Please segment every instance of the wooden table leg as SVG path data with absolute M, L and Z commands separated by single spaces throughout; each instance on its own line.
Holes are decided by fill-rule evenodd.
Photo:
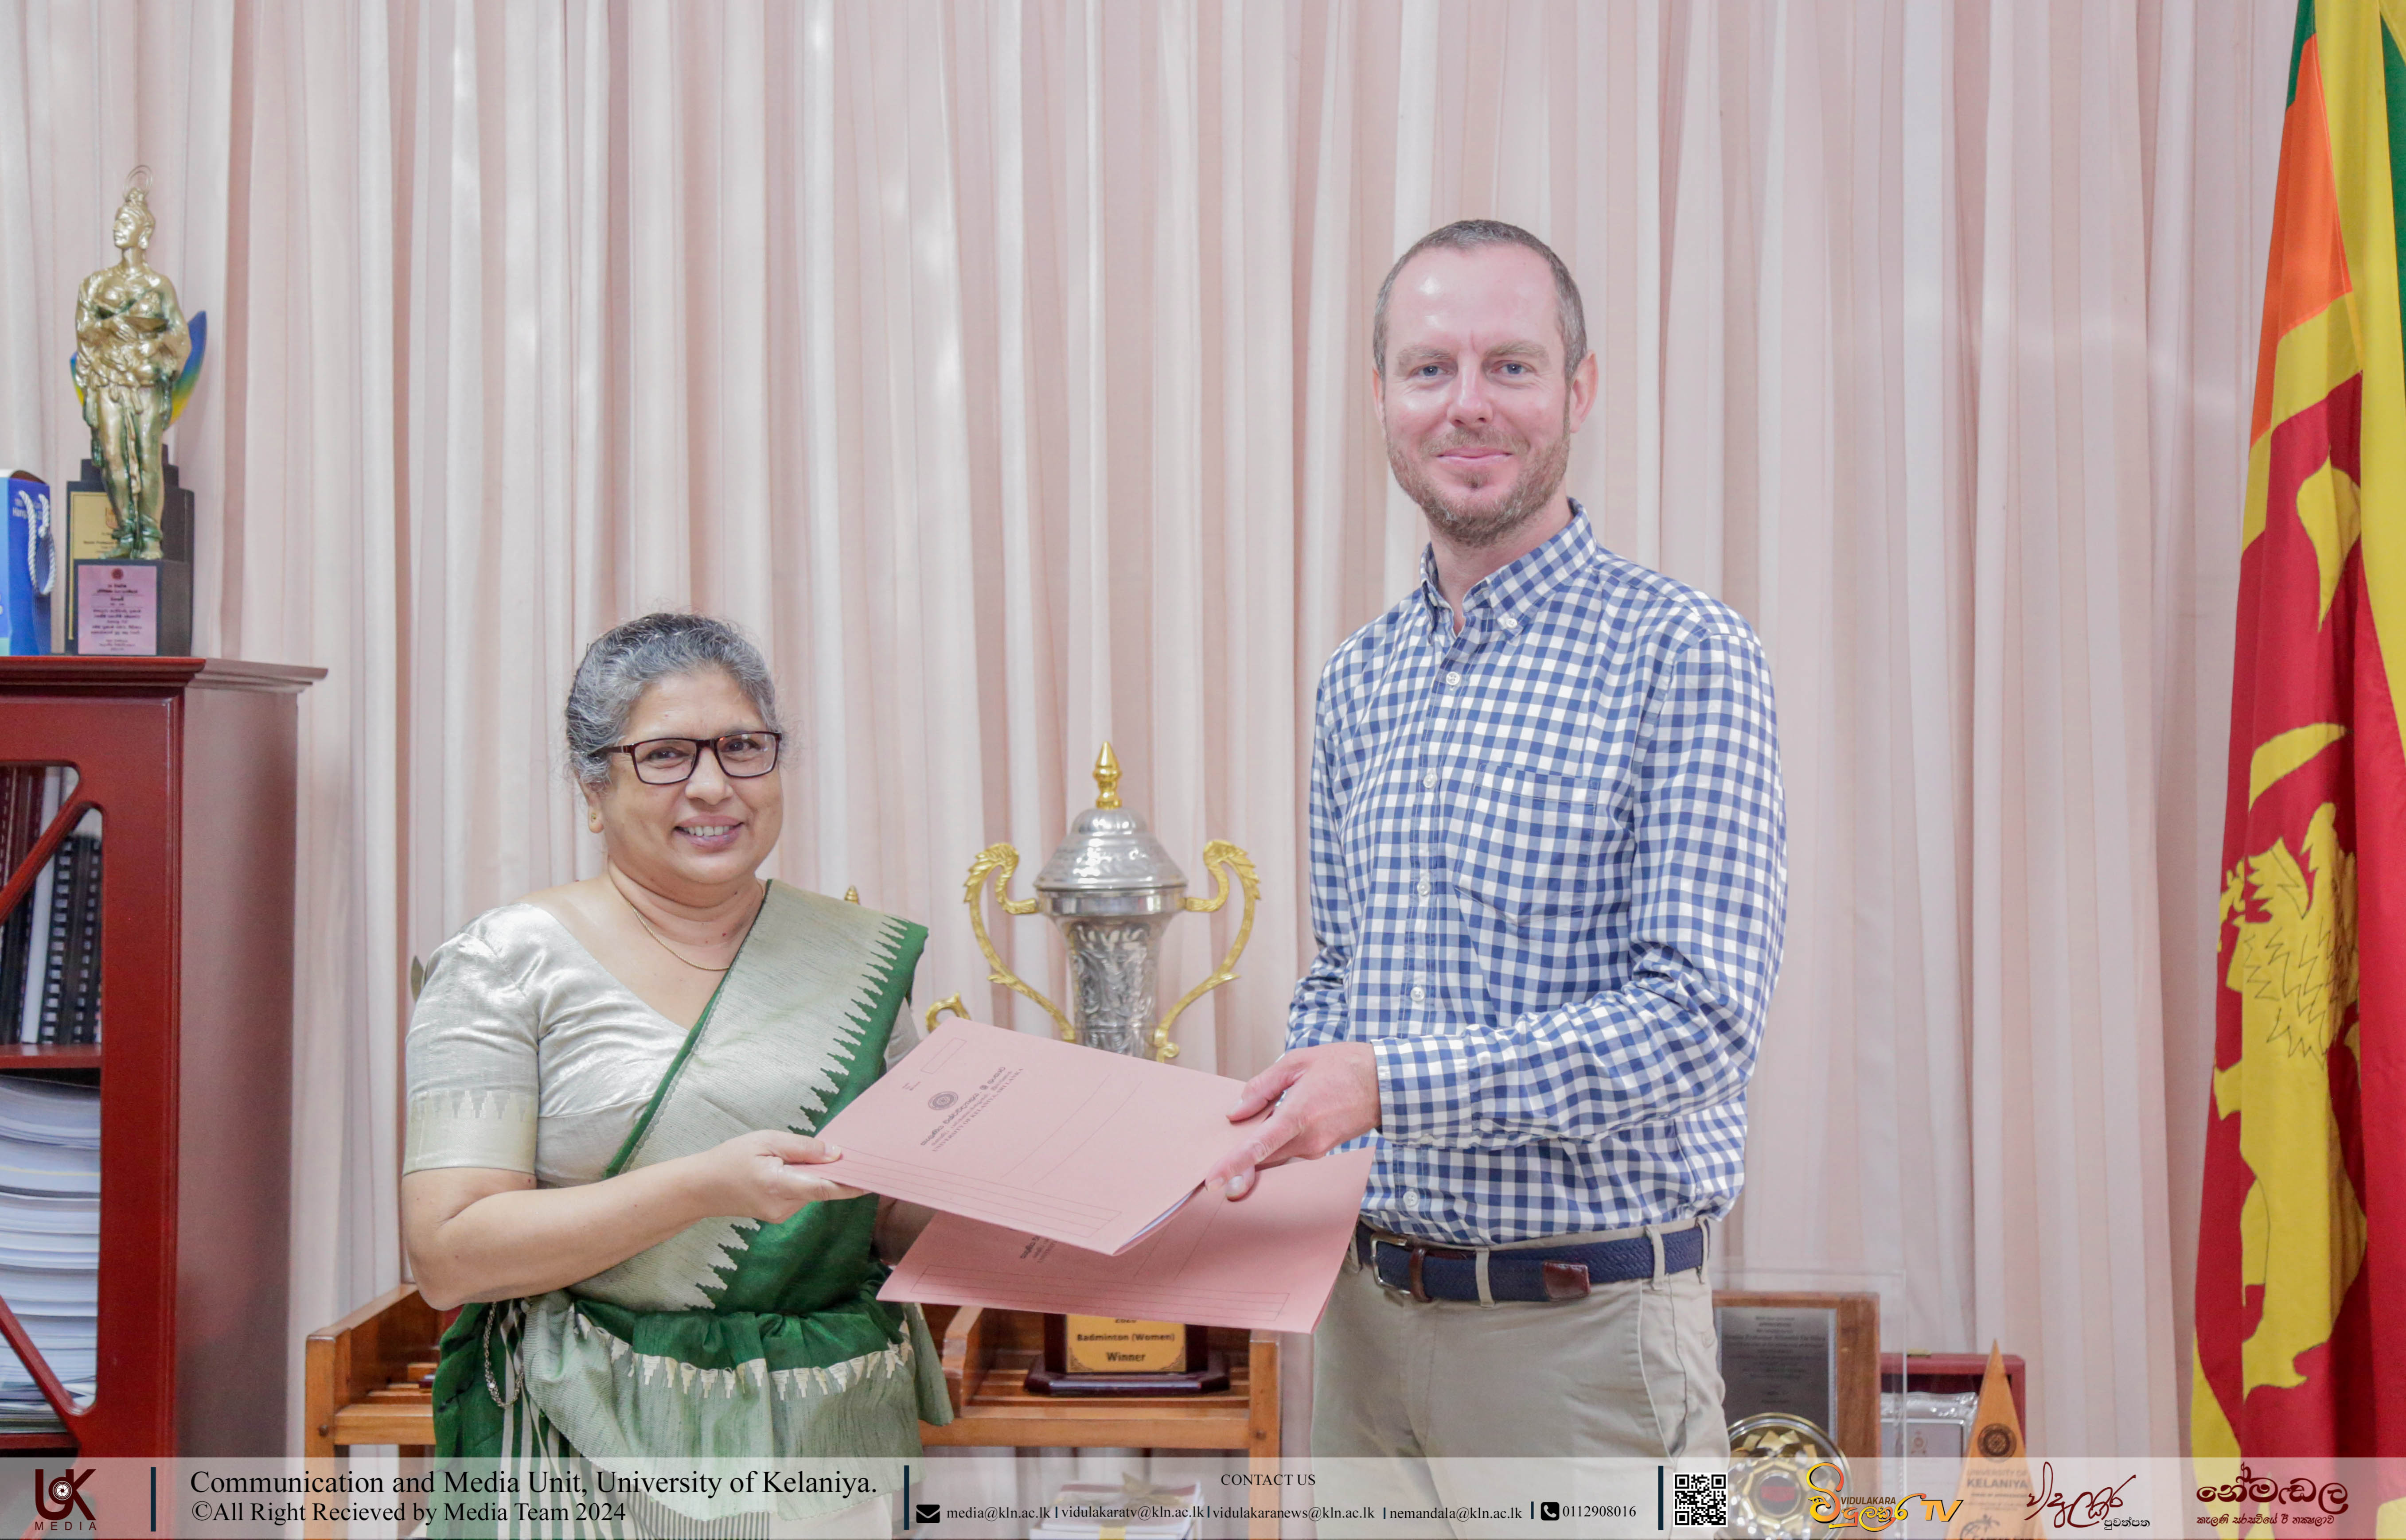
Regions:
M 1275 1475 L 1281 1452 L 1281 1394 L 1278 1341 L 1273 1334 L 1256 1332 L 1250 1344 L 1250 1383 L 1248 1435 L 1248 1471 L 1253 1475 Z M 1277 1540 L 1281 1526 L 1277 1519 L 1258 1518 L 1249 1520 L 1249 1535 L 1254 1540 Z M 1277 1494 L 1281 1506 L 1286 1488 L 1273 1485 L 1252 1488 L 1254 1507 L 1264 1492 Z

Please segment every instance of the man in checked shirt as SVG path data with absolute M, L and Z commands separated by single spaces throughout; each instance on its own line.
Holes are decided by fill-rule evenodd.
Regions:
M 1275 1106 L 1257 1137 L 1212 1174 L 1240 1197 L 1264 1167 L 1367 1137 L 1377 1152 L 1354 1247 L 1315 1337 L 1315 1455 L 1404 1457 L 1433 1501 L 1470 1498 L 1420 1462 L 1451 1456 L 1727 1456 L 1705 1259 L 1705 1224 L 1725 1215 L 1742 1187 L 1747 1086 L 1781 951 L 1785 899 L 1784 816 L 1771 685 L 1756 636 L 1726 605 L 1604 549 L 1563 486 L 1570 439 L 1593 403 L 1597 378 L 1576 283 L 1552 251 L 1525 230 L 1466 220 L 1423 236 L 1388 274 L 1373 321 L 1374 396 L 1395 479 L 1424 511 L 1431 535 L 1418 588 L 1340 646 L 1320 679 L 1310 776 L 1311 911 L 1321 951 L 1292 1001 L 1288 1052 L 1249 1084 L 1232 1120 Z

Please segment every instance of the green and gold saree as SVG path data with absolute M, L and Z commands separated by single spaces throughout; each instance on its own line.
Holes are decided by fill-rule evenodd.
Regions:
M 445 1337 L 434 1391 L 439 1456 L 606 1471 L 642 1462 L 779 1457 L 868 1459 L 917 1454 L 919 1420 L 950 1420 L 939 1357 L 918 1310 L 875 1298 L 887 1270 L 872 1254 L 875 1198 L 811 1205 L 780 1224 L 710 1219 L 580 1283 L 536 1297 L 467 1307 Z M 523 904 L 491 912 L 440 953 L 411 1031 L 411 1166 L 521 1163 L 531 1127 L 543 1185 L 603 1177 L 708 1150 L 748 1130 L 814 1132 L 880 1074 L 926 934 L 923 927 L 850 904 L 771 883 L 751 933 L 702 1016 L 660 1067 L 661 1035 L 609 1053 L 630 1015 L 557 925 Z M 841 1492 L 659 1499 L 672 1509 L 623 1531 L 663 1525 L 692 1533 L 753 1533 L 848 1505 Z M 597 1131 L 625 1129 L 601 1170 L 578 1171 L 578 1151 L 598 1151 Z M 639 1100 L 621 1081 L 630 1056 L 650 1091 Z M 526 1045 L 536 1049 L 533 1083 L 516 1067 Z

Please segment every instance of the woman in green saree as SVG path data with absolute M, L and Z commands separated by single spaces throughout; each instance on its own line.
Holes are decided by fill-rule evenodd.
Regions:
M 439 1456 L 521 1460 L 593 1475 L 643 1461 L 774 1457 L 860 1459 L 916 1455 L 919 1420 L 949 1420 L 939 1360 L 917 1308 L 880 1303 L 879 1202 L 842 1184 L 840 1155 L 811 1136 L 909 1046 L 896 1025 L 926 934 L 911 923 L 758 878 L 782 822 L 775 694 L 758 655 L 731 627 L 701 616 L 657 614 L 617 628 L 587 649 L 567 704 L 569 752 L 606 863 L 602 873 L 481 914 L 436 952 L 408 1031 L 408 1127 L 402 1195 L 404 1238 L 421 1291 L 435 1307 L 467 1306 L 444 1339 L 434 1390 Z M 684 1495 L 643 1502 L 608 1533 L 889 1533 L 885 1498 L 800 1494 L 704 1505 Z

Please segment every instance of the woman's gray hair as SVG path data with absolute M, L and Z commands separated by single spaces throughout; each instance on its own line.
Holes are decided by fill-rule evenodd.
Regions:
M 582 784 L 598 787 L 609 782 L 613 757 L 635 706 L 650 685 L 664 677 L 717 670 L 728 675 L 745 695 L 769 730 L 781 730 L 773 683 L 758 651 L 735 626 L 711 616 L 661 611 L 623 623 L 591 643 L 579 665 L 564 708 L 566 737 L 572 770 Z

